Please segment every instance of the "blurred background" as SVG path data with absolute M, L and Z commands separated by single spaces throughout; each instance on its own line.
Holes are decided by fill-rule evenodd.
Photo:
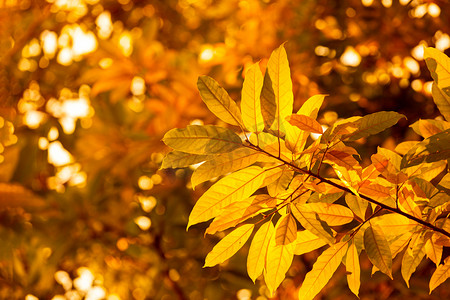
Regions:
M 194 202 L 212 183 L 203 184 L 194 191 L 190 188 L 190 169 L 159 170 L 162 159 L 168 150 L 160 141 L 166 130 L 191 124 L 220 124 L 202 102 L 196 88 L 197 76 L 206 74 L 215 78 L 238 102 L 245 70 L 259 60 L 263 68 L 271 52 L 285 41 L 291 69 L 296 109 L 309 97 L 318 93 L 329 94 L 319 115 L 321 124 L 333 124 L 337 119 L 392 109 L 408 116 L 392 129 L 355 145 L 363 157 L 369 157 L 379 144 L 392 150 L 398 142 L 420 138 L 407 126 L 420 118 L 436 118 L 439 114 L 431 98 L 431 79 L 423 60 L 423 46 L 431 46 L 445 52 L 450 46 L 450 4 L 443 0 L 350 0 L 344 1 L 310 0 L 166 0 L 162 1 L 126 0 L 0 0 L 0 299 L 108 299 L 182 299 L 269 299 L 264 281 L 251 282 L 246 273 L 246 246 L 228 262 L 213 268 L 202 268 L 206 255 L 223 235 L 204 237 L 205 224 L 198 225 L 186 232 L 187 219 Z M 398 259 L 394 265 L 394 281 L 378 273 L 371 276 L 371 266 L 363 255 L 360 299 L 449 299 L 450 291 L 444 284 L 428 296 L 428 281 L 436 266 L 424 261 L 413 276 L 409 290 L 401 278 Z M 320 252 L 313 252 L 297 258 L 274 299 L 295 299 L 297 289 Z M 317 299 L 357 299 L 346 287 L 345 271 L 341 267 Z

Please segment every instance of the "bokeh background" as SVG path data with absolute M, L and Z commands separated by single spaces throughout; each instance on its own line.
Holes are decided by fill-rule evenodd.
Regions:
M 392 150 L 398 142 L 420 138 L 407 126 L 420 118 L 436 118 L 439 114 L 431 98 L 431 79 L 423 60 L 423 46 L 432 46 L 444 52 L 450 47 L 450 2 L 441 0 L 301 0 L 158 0 L 0 0 L 0 299 L 108 299 L 193 299 L 269 299 L 263 280 L 252 283 L 245 273 L 247 247 L 226 263 L 212 268 L 202 268 L 205 256 L 222 236 L 204 236 L 204 224 L 185 231 L 188 215 L 196 200 L 211 183 L 192 190 L 189 181 L 192 170 L 159 170 L 162 159 L 168 150 L 160 140 L 167 130 L 192 124 L 220 124 L 202 102 L 196 88 L 197 76 L 206 74 L 212 76 L 238 101 L 246 69 L 258 60 L 263 68 L 271 52 L 285 41 L 290 62 L 296 109 L 309 97 L 318 93 L 328 94 L 319 118 L 322 124 L 332 124 L 336 119 L 392 109 L 408 116 L 391 130 L 355 145 L 363 157 L 369 157 L 379 144 Z M 450 291 L 445 284 L 428 296 L 428 281 L 435 267 L 426 261 L 420 265 L 407 288 L 399 272 L 400 261 L 394 263 L 394 281 L 378 273 L 371 276 L 371 266 L 363 255 L 361 299 L 449 299 Z M 297 289 L 319 253 L 313 252 L 297 258 L 274 299 L 295 299 Z M 341 267 L 317 299 L 357 299 L 346 287 L 345 271 Z

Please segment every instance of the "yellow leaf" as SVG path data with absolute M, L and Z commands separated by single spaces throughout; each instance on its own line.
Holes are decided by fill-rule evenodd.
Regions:
M 425 245 L 426 254 L 429 259 L 433 261 L 436 265 L 438 267 L 442 258 L 443 250 L 443 246 L 435 243 L 438 237 L 437 235 L 433 235 L 432 238 L 428 239 Z
M 194 154 L 212 154 L 229 152 L 242 146 L 242 140 L 237 134 L 230 130 L 219 126 L 209 125 L 189 125 L 185 128 L 181 129 L 173 129 L 166 133 L 163 139 L 163 142 L 170 147 L 176 150 Z
M 403 256 L 401 268 L 402 277 L 403 277 L 408 287 L 409 287 L 409 280 L 412 274 L 415 270 L 424 257 L 426 253 L 425 248 L 426 240 L 424 234 L 416 234 L 411 240 L 409 245 Z
M 430 293 L 441 284 L 447 280 L 450 276 L 450 259 L 447 257 L 444 264 L 443 265 L 439 265 L 431 277 L 429 285 L 430 291 Z
M 255 282 L 258 277 L 262 274 L 265 264 L 266 255 L 270 240 L 274 232 L 274 228 L 273 223 L 270 221 L 263 224 L 258 230 L 255 234 L 251 243 L 250 248 L 248 253 L 247 264 L 247 271 L 250 278 Z
M 183 168 L 195 164 L 202 162 L 208 159 L 210 157 L 207 155 L 201 155 L 197 154 L 187 153 L 180 151 L 175 150 L 170 152 L 164 157 L 161 167 L 161 169 L 170 168 Z
M 223 153 L 215 156 L 198 167 L 192 175 L 191 180 L 192 187 L 194 188 L 201 183 L 211 179 L 246 167 L 258 161 L 268 161 L 270 158 L 258 151 L 248 148 L 240 148 L 228 153 Z
M 187 228 L 194 224 L 206 221 L 220 214 L 223 208 L 236 201 L 247 198 L 257 190 L 261 185 L 264 179 L 264 170 L 256 166 L 252 166 L 231 174 L 217 182 L 206 191 L 199 199 L 196 203 L 191 212 Z
M 357 160 L 350 154 L 349 153 L 337 150 L 328 150 L 325 155 L 324 162 L 328 163 L 332 165 L 335 164 L 348 169 L 352 169 L 358 166 L 359 166 L 359 164 Z
M 310 132 L 312 133 L 323 134 L 323 130 L 320 124 L 315 120 L 310 117 L 303 115 L 296 114 L 292 114 L 286 118 L 289 123 L 294 126 L 304 131 Z
M 305 253 L 307 253 L 317 249 L 327 244 L 327 242 L 317 236 L 308 230 L 304 230 L 302 231 L 298 231 L 297 233 L 297 237 L 295 243 L 296 246 L 294 250 L 294 254 L 297 255 L 301 255 Z
M 294 176 L 294 172 L 291 168 L 286 166 L 279 167 L 283 170 L 281 174 L 277 179 L 267 186 L 267 189 L 270 196 L 275 197 L 279 196 L 282 193 L 286 190 L 292 180 L 293 176 Z
M 316 213 L 322 221 L 326 222 L 330 226 L 338 226 L 346 224 L 352 222 L 354 218 L 353 212 L 348 208 L 344 206 L 337 204 L 333 204 L 323 203 L 317 202 L 319 203 L 308 203 L 301 205 L 300 209 L 304 212 L 309 212 Z
M 286 123 L 286 145 L 293 153 L 297 153 L 301 152 L 304 148 L 308 137 L 310 132 L 305 132 L 296 127 Z M 323 102 L 326 95 L 314 95 L 307 100 L 301 107 L 297 114 L 305 115 L 310 117 L 315 120 L 317 118 L 318 112 Z
M 367 115 L 354 122 L 357 127 L 356 131 L 349 134 L 343 136 L 343 140 L 350 141 L 354 141 L 364 137 L 378 133 L 396 124 L 400 119 L 405 117 L 405 116 L 396 112 L 391 111 L 387 112 L 385 111 L 381 111 Z
M 395 149 L 396 152 L 402 155 L 404 155 L 413 147 L 418 143 L 420 142 L 418 141 L 407 141 L 398 144 Z
M 277 246 L 280 245 L 287 245 L 292 243 L 296 240 L 297 234 L 297 225 L 295 220 L 293 216 L 289 213 L 280 218 L 277 223 L 275 230 L 275 241 Z
M 243 122 L 245 126 L 249 131 L 256 132 L 260 132 L 264 130 L 264 121 L 261 112 L 261 103 L 260 99 L 261 91 L 263 83 L 263 76 L 259 67 L 259 63 L 256 63 L 249 68 L 245 76 L 242 90 L 241 105 L 242 116 Z
M 299 300 L 313 299 L 327 283 L 330 279 L 336 270 L 339 266 L 343 258 L 347 251 L 348 243 L 344 242 L 340 242 L 331 246 L 322 253 L 314 264 L 312 270 L 306 274 L 305 278 L 299 290 Z
M 364 246 L 369 259 L 378 269 L 387 275 L 392 279 L 392 256 L 389 245 L 382 229 L 380 226 L 369 221 L 370 226 L 364 231 Z
M 373 218 L 371 222 L 379 225 L 384 233 L 385 236 L 398 236 L 403 234 L 406 232 L 413 232 L 417 226 L 417 224 L 409 219 L 401 215 L 393 213 L 382 215 Z
M 244 200 L 235 202 L 231 204 L 224 208 L 219 216 L 217 216 L 206 230 L 205 234 L 213 234 L 218 231 L 222 231 L 231 227 L 233 227 L 242 222 L 270 208 L 276 206 L 270 202 L 274 199 L 268 195 L 261 194 L 259 195 L 253 196 Z
M 220 119 L 229 124 L 238 126 L 242 126 L 243 124 L 240 110 L 236 103 L 230 97 L 226 91 L 212 78 L 208 76 L 199 76 L 197 83 L 198 89 L 200 93 L 202 99 L 208 107 L 210 111 L 214 113 Z
M 257 135 L 250 135 L 250 142 L 257 145 L 264 151 L 275 157 L 281 157 L 285 161 L 290 161 L 292 157 L 292 153 L 287 149 L 283 140 L 279 139 L 275 136 L 266 132 L 262 132 Z
M 448 121 L 450 121 L 450 97 L 448 94 L 448 86 L 447 88 L 447 92 L 445 92 L 434 83 L 433 82 L 432 89 L 432 93 L 433 99 L 436 105 L 444 118 Z
M 363 220 L 365 220 L 365 214 L 368 206 L 368 202 L 365 200 L 352 194 L 348 193 L 345 196 L 345 200 L 348 206 L 353 212 L 356 215 Z
M 222 263 L 234 255 L 246 242 L 250 236 L 254 228 L 254 224 L 244 224 L 234 230 L 229 234 L 222 239 L 219 243 L 215 245 L 211 252 L 209 252 L 206 258 L 204 267 L 210 267 Z
M 271 238 L 268 247 L 266 257 L 265 271 L 264 278 L 267 286 L 271 294 L 273 294 L 285 277 L 285 275 L 291 265 L 293 258 L 293 250 L 295 245 L 294 243 L 284 244 L 277 245 L 276 239 L 276 233 L 274 233 Z M 279 220 L 276 227 L 280 224 L 280 220 Z
M 357 296 L 359 295 L 360 281 L 361 281 L 360 274 L 360 269 L 359 256 L 358 251 L 355 244 L 353 242 L 349 247 L 348 252 L 347 250 L 346 263 L 347 279 L 348 285 L 351 291 Z
M 283 45 L 272 52 L 267 64 L 267 70 L 264 78 L 264 82 L 261 94 L 261 108 L 263 117 L 267 127 L 276 132 L 277 136 L 281 137 L 285 135 L 284 123 L 286 117 L 292 114 L 293 106 L 293 101 L 292 82 L 290 76 L 290 70 L 286 52 Z
M 390 197 L 390 189 L 386 187 L 376 183 L 371 183 L 371 182 L 367 180 L 365 181 L 360 183 L 359 185 L 358 192 L 361 194 L 369 196 L 373 199 L 377 199 L 381 198 L 381 199 L 385 198 Z
M 318 214 L 304 207 L 305 204 L 294 204 L 290 206 L 291 210 L 295 217 L 300 223 L 303 227 L 319 237 L 326 241 L 330 244 L 334 243 L 334 239 L 333 234 L 331 230 L 328 225 L 319 219 Z

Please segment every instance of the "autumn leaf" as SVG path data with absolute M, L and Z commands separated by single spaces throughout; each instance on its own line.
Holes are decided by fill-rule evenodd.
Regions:
M 299 290 L 299 299 L 302 300 L 313 299 L 327 283 L 333 275 L 336 270 L 339 266 L 343 258 L 347 251 L 348 246 L 348 242 L 340 242 L 331 246 L 322 253 L 314 264 L 312 270 L 306 274 L 306 276 Z
M 351 243 L 348 249 L 345 262 L 347 274 L 347 279 L 348 285 L 351 291 L 357 296 L 359 295 L 359 290 L 361 281 L 360 274 L 360 267 L 359 256 L 358 251 L 354 243 Z
M 380 226 L 369 221 L 370 225 L 364 232 L 364 246 L 369 259 L 378 269 L 387 275 L 392 279 L 392 256 L 389 245 L 387 241 L 381 226 Z
M 283 245 L 287 245 L 292 243 L 296 240 L 297 234 L 297 225 L 295 220 L 293 216 L 289 213 L 288 214 L 281 217 L 277 223 L 277 225 L 275 229 L 275 240 L 276 246 Z
M 425 235 L 423 233 L 419 233 L 412 238 L 408 247 L 404 254 L 402 261 L 401 271 L 402 275 L 408 287 L 409 287 L 409 280 L 412 274 L 416 269 L 419 264 L 422 260 L 426 253 L 425 247 L 426 243 Z
M 294 254 L 297 255 L 301 255 L 305 253 L 307 253 L 317 249 L 325 245 L 327 245 L 327 242 L 321 238 L 320 238 L 308 230 L 297 231 L 297 236 L 295 242 L 296 246 L 294 250 Z
M 303 227 L 319 237 L 326 241 L 330 244 L 334 244 L 334 239 L 333 234 L 331 230 L 326 223 L 320 220 L 317 213 L 308 209 L 308 208 L 304 209 L 304 204 L 292 204 L 291 207 L 292 212 L 295 217 L 300 223 Z
M 190 125 L 182 129 L 173 129 L 166 133 L 163 139 L 163 142 L 170 147 L 176 150 L 194 154 L 207 155 L 219 153 L 229 152 L 242 146 L 242 140 L 237 134 L 230 130 L 219 126 L 209 125 Z
M 333 204 L 323 203 L 317 202 L 319 203 L 308 203 L 296 206 L 304 212 L 316 213 L 322 221 L 326 222 L 330 226 L 337 226 L 346 224 L 351 222 L 355 219 L 352 211 L 346 207 L 338 204 Z
M 320 124 L 315 120 L 310 117 L 303 115 L 295 114 L 289 115 L 286 119 L 291 125 L 295 126 L 301 130 L 313 133 L 322 134 L 323 130 Z
M 242 116 L 243 122 L 245 126 L 249 131 L 256 132 L 262 132 L 264 128 L 264 122 L 263 117 L 261 113 L 261 104 L 260 97 L 263 84 L 263 76 L 259 67 L 259 63 L 256 63 L 249 68 L 245 76 L 242 90 L 241 105 Z
M 203 100 L 208 107 L 208 109 L 212 112 L 219 118 L 225 122 L 232 125 L 241 126 L 243 125 L 243 123 L 240 110 L 236 103 L 230 97 L 226 91 L 212 78 L 208 76 L 199 76 L 197 83 L 198 89 Z
M 205 260 L 204 267 L 210 267 L 221 263 L 225 261 L 235 254 L 246 242 L 250 236 L 254 228 L 254 224 L 244 224 L 234 230 L 226 236 L 217 244 L 214 247 L 208 254 Z
M 203 155 L 188 153 L 180 151 L 175 150 L 168 153 L 164 158 L 161 167 L 161 169 L 170 168 L 182 168 L 187 167 L 191 165 L 203 162 L 208 159 L 209 155 Z
M 276 132 L 277 136 L 281 137 L 285 135 L 284 123 L 286 117 L 292 114 L 293 108 L 293 100 L 292 83 L 290 75 L 290 70 L 286 52 L 283 44 L 278 48 L 272 52 L 267 64 L 267 69 L 264 80 L 261 96 L 261 109 L 264 120 L 267 127 Z
M 269 243 L 274 232 L 274 228 L 273 223 L 270 221 L 263 224 L 258 230 L 255 234 L 251 243 L 250 248 L 248 253 L 247 264 L 247 271 L 250 278 L 255 282 L 258 277 L 262 274 L 265 265 L 265 261 Z
M 431 277 L 429 284 L 430 292 L 430 293 L 441 284 L 447 280 L 450 276 L 450 259 L 447 257 L 444 263 L 444 264 L 438 266 L 437 268 Z
M 252 166 L 236 172 L 218 181 L 203 194 L 196 203 L 191 212 L 187 228 L 195 224 L 206 221 L 216 216 L 221 213 L 222 209 L 231 203 L 238 200 L 247 198 L 261 186 L 264 178 L 264 172 L 260 167 Z

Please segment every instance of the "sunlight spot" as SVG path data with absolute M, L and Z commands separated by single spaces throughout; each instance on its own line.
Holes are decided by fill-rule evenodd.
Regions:
M 93 32 L 83 32 L 85 31 L 78 26 L 73 29 L 72 36 L 72 49 L 74 57 L 77 59 L 82 55 L 95 51 L 97 47 L 97 41 Z
M 131 34 L 127 31 L 126 31 L 122 33 L 119 38 L 119 48 L 120 48 L 123 55 L 128 57 L 129 56 L 130 56 L 133 51 L 133 42 Z
M 361 57 L 359 53 L 351 46 L 347 46 L 345 50 L 340 59 L 340 60 L 343 65 L 355 67 L 359 65 L 361 61 Z
M 194 119 L 196 120 L 192 120 L 190 123 L 190 125 L 204 125 L 204 122 L 200 119 Z
M 121 251 L 123 251 L 127 250 L 129 246 L 128 242 L 126 238 L 120 238 L 116 243 L 116 247 Z
M 57 57 L 57 62 L 62 65 L 65 66 L 67 66 L 71 64 L 73 60 L 73 54 L 70 48 L 64 47 L 66 48 L 61 49 Z
M 59 141 L 55 141 L 55 142 L 50 143 L 48 147 L 48 162 L 58 167 L 59 166 L 63 166 L 73 162 L 73 158 L 71 154 L 67 151 Z
M 170 269 L 169 272 L 169 276 L 171 279 L 171 280 L 175 281 L 175 282 L 180 280 L 181 277 L 180 276 L 179 272 L 175 269 Z
M 45 30 L 41 33 L 40 37 L 42 45 L 43 50 L 46 57 L 53 58 L 56 52 L 58 44 L 57 41 L 57 35 L 54 31 Z
M 421 92 L 423 87 L 422 81 L 418 79 L 411 81 L 411 86 L 413 90 L 417 92 Z
M 432 87 L 433 81 L 427 81 L 429 82 L 425 82 L 423 86 L 423 90 L 425 94 L 431 95 L 432 93 Z
M 207 45 L 203 47 L 199 56 L 199 60 L 202 62 L 207 62 L 213 59 L 214 55 L 214 51 L 212 47 L 213 46 Z
M 41 48 L 39 42 L 36 38 L 33 38 L 22 50 L 22 56 L 27 58 L 29 57 L 38 56 L 41 52 Z
M 249 300 L 251 299 L 251 295 L 252 295 L 251 291 L 247 289 L 240 289 L 237 293 L 236 295 L 239 300 Z
M 440 7 L 436 4 L 434 3 L 430 3 L 428 6 L 427 10 L 429 15 L 433 17 L 438 17 L 440 15 L 441 11 Z
M 109 11 L 104 11 L 97 17 L 96 22 L 97 27 L 98 35 L 101 39 L 105 39 L 109 38 L 113 30 L 113 25 L 111 19 L 111 15 Z
M 148 197 L 142 195 L 138 195 L 138 200 L 140 203 L 142 210 L 148 213 L 156 206 L 157 202 L 156 198 L 152 196 L 148 196 Z
M 151 226 L 151 221 L 148 217 L 144 216 L 140 216 L 134 219 L 134 220 L 137 225 L 138 225 L 141 230 L 148 230 Z
M 72 287 L 72 281 L 68 273 L 64 271 L 60 270 L 61 271 L 57 271 L 54 275 L 55 280 L 61 285 L 63 286 L 63 287 L 66 291 L 71 289 Z
M 387 8 L 391 7 L 392 5 L 392 0 L 382 0 L 382 5 Z
M 408 56 L 403 59 L 403 62 L 406 67 L 410 72 L 414 74 L 418 74 L 420 70 L 420 67 L 417 61 L 411 57 Z
M 330 49 L 327 47 L 319 45 L 315 49 L 315 54 L 318 56 L 328 56 L 330 52 Z
M 86 292 L 90 289 L 92 285 L 94 280 L 94 276 L 91 271 L 87 268 L 86 267 L 82 267 L 77 269 L 77 272 L 79 276 L 75 279 L 74 279 L 73 283 L 76 289 L 80 291 Z
M 373 4 L 373 0 L 361 0 L 362 4 L 367 7 L 372 5 Z
M 85 300 L 100 300 L 105 298 L 106 294 L 106 292 L 104 288 L 99 286 L 95 286 L 88 290 L 88 291 L 85 297 Z
M 24 124 L 28 126 L 29 128 L 34 129 L 38 128 L 44 121 L 47 117 L 48 116 L 44 113 L 40 111 L 30 110 L 31 111 L 27 111 L 23 117 L 23 120 Z
M 415 7 L 416 8 L 411 11 L 413 17 L 418 18 L 422 18 L 427 12 L 427 6 L 426 4 L 422 4 Z
M 162 181 L 162 177 L 158 174 L 153 174 L 151 177 L 151 179 L 155 185 L 157 185 L 161 183 Z
M 142 77 L 136 76 L 132 79 L 130 89 L 133 95 L 138 96 L 144 94 L 146 90 L 145 81 Z
M 57 128 L 53 126 L 49 131 L 47 137 L 49 141 L 53 141 L 57 139 L 59 137 L 59 133 Z
M 28 294 L 25 296 L 25 300 L 38 300 L 40 299 L 35 296 L 31 294 Z
M 415 46 L 411 52 L 412 56 L 417 60 L 423 60 L 424 54 L 424 47 L 427 47 L 427 44 L 423 41 L 421 41 L 416 47 Z
M 107 300 L 121 300 L 120 296 L 116 294 L 110 294 L 109 296 L 108 294 Z
M 138 186 L 143 190 L 148 190 L 152 189 L 154 184 L 151 178 L 145 175 L 139 177 L 138 182 Z
M 106 69 L 112 66 L 113 62 L 112 58 L 103 58 L 99 61 L 99 65 L 102 69 Z
M 447 49 L 450 48 L 450 36 L 447 34 L 442 33 L 441 31 L 437 31 L 435 35 L 436 40 L 435 44 L 437 49 L 443 52 Z

